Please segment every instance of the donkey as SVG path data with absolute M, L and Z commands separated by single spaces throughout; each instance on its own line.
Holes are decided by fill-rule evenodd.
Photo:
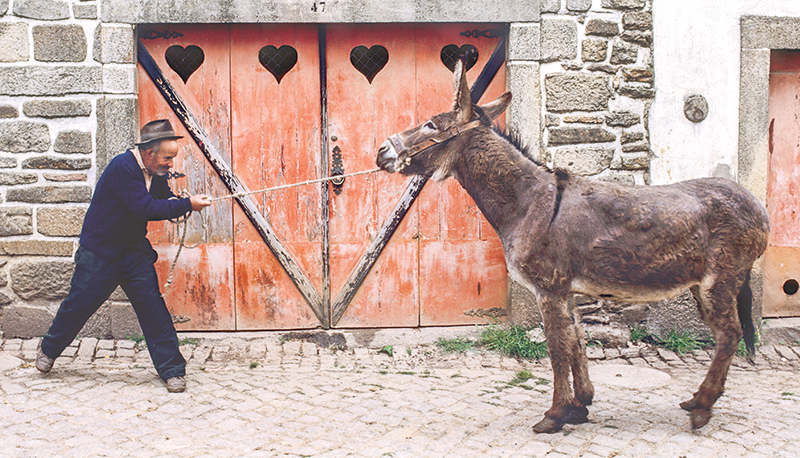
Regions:
M 767 210 L 753 194 L 730 180 L 705 178 L 663 186 L 627 186 L 581 177 L 562 170 L 553 171 L 527 157 L 525 150 L 490 124 L 507 109 L 512 95 L 507 92 L 487 105 L 473 106 L 462 62 L 455 69 L 455 104 L 453 110 L 433 116 L 421 125 L 388 138 L 379 149 L 375 163 L 385 171 L 429 176 L 438 181 L 453 176 L 473 199 L 501 240 L 509 274 L 536 295 L 543 316 L 545 333 L 554 376 L 554 393 L 551 407 L 533 428 L 536 433 L 555 433 L 565 425 L 585 423 L 594 392 L 588 373 L 584 334 L 568 304 L 569 296 L 576 293 L 628 302 L 648 302 L 671 298 L 689 288 L 697 301 L 701 317 L 712 330 L 716 346 L 713 361 L 697 393 L 679 406 L 690 413 L 692 428 L 702 428 L 710 419 L 712 406 L 722 393 L 729 368 L 743 333 L 750 356 L 754 353 L 754 330 L 751 313 L 752 295 L 749 284 L 750 267 L 765 251 L 769 229 Z

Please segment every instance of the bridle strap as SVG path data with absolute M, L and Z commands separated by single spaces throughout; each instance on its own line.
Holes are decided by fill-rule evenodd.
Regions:
M 434 146 L 443 143 L 468 131 L 476 128 L 482 125 L 481 118 L 460 126 L 454 126 L 438 135 L 426 140 L 413 145 L 403 150 L 399 155 L 401 156 L 405 155 L 407 160 Z

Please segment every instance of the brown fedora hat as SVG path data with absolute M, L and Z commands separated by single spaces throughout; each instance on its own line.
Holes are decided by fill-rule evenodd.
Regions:
M 152 142 L 158 140 L 166 140 L 183 138 L 183 136 L 176 134 L 169 120 L 165 119 L 161 119 L 159 120 L 151 121 L 142 127 L 140 133 L 140 141 L 136 145 L 140 145 Z

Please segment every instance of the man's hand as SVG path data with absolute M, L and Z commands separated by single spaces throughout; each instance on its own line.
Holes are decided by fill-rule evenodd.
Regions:
M 205 208 L 211 205 L 212 203 L 210 196 L 203 194 L 195 195 L 190 197 L 191 206 L 193 211 L 200 211 Z

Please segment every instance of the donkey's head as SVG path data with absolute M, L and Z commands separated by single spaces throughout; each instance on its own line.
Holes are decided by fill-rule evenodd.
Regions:
M 473 134 L 473 129 L 489 127 L 492 121 L 505 111 L 511 101 L 511 95 L 508 91 L 491 103 L 479 107 L 472 104 L 463 63 L 459 60 L 454 71 L 455 91 L 455 102 L 453 110 L 436 115 L 421 125 L 401 133 L 390 136 L 379 148 L 376 163 L 379 167 L 391 173 L 398 171 L 407 175 L 416 174 L 432 176 L 436 180 L 444 179 L 451 174 L 455 165 L 466 148 L 466 143 L 462 140 Z M 455 139 L 462 135 L 462 139 Z

